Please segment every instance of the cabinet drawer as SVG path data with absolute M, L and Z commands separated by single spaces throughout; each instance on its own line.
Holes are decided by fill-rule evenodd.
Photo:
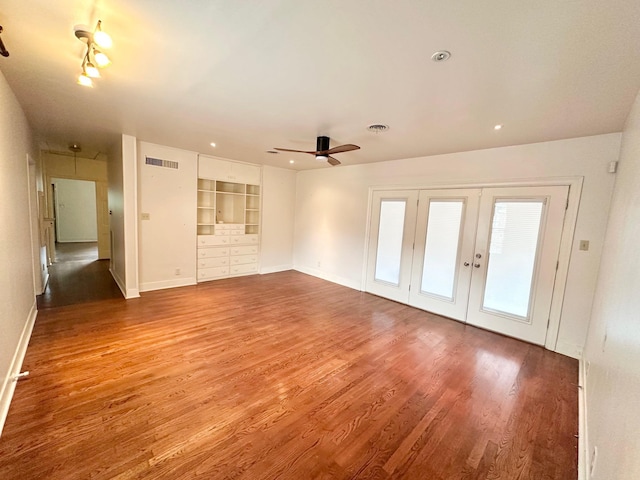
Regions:
M 202 258 L 198 260 L 197 266 L 199 270 L 205 268 L 228 266 L 229 264 L 229 256 L 224 256 L 222 257 L 206 258 Z
M 231 256 L 230 259 L 230 264 L 233 265 L 240 265 L 244 264 L 257 263 L 257 255 L 239 255 L 237 256 Z
M 220 267 L 215 267 L 211 268 L 199 269 L 197 273 L 198 280 L 203 280 L 216 278 L 229 275 L 229 266 L 222 266 Z
M 231 241 L 231 244 L 257 244 L 258 242 L 258 235 L 254 234 L 250 234 L 246 235 L 240 235 L 232 236 L 230 237 Z
M 216 232 L 220 231 L 231 230 L 236 230 L 241 229 L 239 230 L 244 230 L 244 224 L 234 224 L 228 223 L 222 224 L 218 223 L 217 225 L 216 223 Z
M 204 258 L 227 257 L 229 254 L 229 248 L 198 248 L 197 253 L 199 259 Z
M 227 236 L 231 235 L 232 230 L 224 229 L 224 230 L 219 228 L 217 225 L 216 228 L 215 235 L 218 236 Z
M 230 267 L 230 273 L 231 275 L 242 274 L 253 273 L 257 272 L 257 264 L 253 263 L 255 264 L 234 265 Z
M 258 249 L 257 245 L 248 245 L 246 246 L 231 246 L 230 251 L 231 255 L 241 255 L 256 254 L 258 253 Z
M 245 232 L 244 228 L 240 228 L 242 229 L 238 229 L 230 230 L 230 235 L 244 235 L 245 233 Z
M 214 236 L 212 235 L 198 235 L 197 245 L 200 246 L 205 246 L 214 245 L 213 240 Z

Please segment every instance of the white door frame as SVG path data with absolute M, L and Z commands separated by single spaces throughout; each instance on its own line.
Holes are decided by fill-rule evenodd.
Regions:
M 558 177 L 546 179 L 517 179 L 506 181 L 502 180 L 462 183 L 440 183 L 412 185 L 378 185 L 369 187 L 368 194 L 367 222 L 365 231 L 361 290 L 365 291 L 369 250 L 369 238 L 371 231 L 370 221 L 372 209 L 373 192 L 383 190 L 414 190 L 437 189 L 457 189 L 503 187 L 552 186 L 569 186 L 568 201 L 558 260 L 558 266 L 555 284 L 553 290 L 549 321 L 545 343 L 545 349 L 556 351 L 559 330 L 573 242 L 584 177 L 580 176 L 573 177 Z

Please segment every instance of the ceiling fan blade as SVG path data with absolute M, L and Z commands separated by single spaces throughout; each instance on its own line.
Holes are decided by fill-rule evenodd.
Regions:
M 342 164 L 341 163 L 341 162 L 334 158 L 330 156 L 328 156 L 327 161 L 330 165 L 334 166 Z
M 287 152 L 304 153 L 316 155 L 318 152 L 312 151 L 306 151 L 290 149 L 278 148 L 274 148 L 274 150 L 279 151 Z
M 331 155 L 337 153 L 339 153 L 351 151 L 360 149 L 360 147 L 356 145 L 352 144 L 344 144 L 346 145 L 342 145 L 334 147 L 326 151 L 326 154 Z

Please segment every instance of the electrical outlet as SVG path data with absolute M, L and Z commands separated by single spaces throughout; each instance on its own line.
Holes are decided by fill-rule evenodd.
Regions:
M 317 261 L 317 267 L 321 267 L 321 262 L 319 261 Z
M 175 271 L 175 275 L 178 276 L 181 274 L 181 270 L 180 268 L 176 268 Z
M 141 213 L 141 220 L 150 220 L 150 214 L 148 213 Z

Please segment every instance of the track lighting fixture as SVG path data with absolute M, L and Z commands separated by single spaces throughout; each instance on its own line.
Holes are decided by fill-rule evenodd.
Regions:
M 98 20 L 97 25 L 92 33 L 86 25 L 76 25 L 74 28 L 75 36 L 80 40 L 87 43 L 87 49 L 82 61 L 82 71 L 78 78 L 78 84 L 84 86 L 93 87 L 93 78 L 98 78 L 101 76 L 98 67 L 103 68 L 107 66 L 112 62 L 109 59 L 98 47 L 105 49 L 111 47 L 112 43 L 112 39 L 106 32 L 102 31 L 101 20 Z

